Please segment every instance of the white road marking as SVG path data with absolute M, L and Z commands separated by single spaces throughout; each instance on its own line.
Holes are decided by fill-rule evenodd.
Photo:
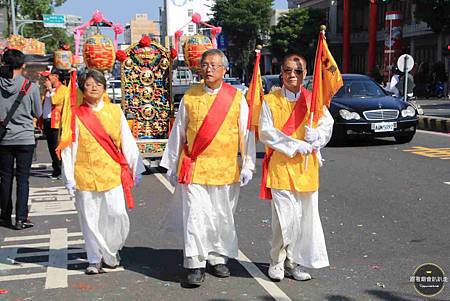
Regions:
M 266 276 L 261 271 L 241 250 L 238 250 L 238 259 L 240 263 L 252 276 L 275 300 L 280 301 L 291 301 L 291 299 L 273 282 Z M 159 173 L 154 173 L 155 177 L 173 194 L 175 189 L 165 177 Z
M 67 228 L 61 228 L 59 229 L 51 229 L 50 238 L 50 243 L 49 258 L 46 277 L 45 289 L 63 288 L 68 286 L 67 279 L 67 254 L 66 252 L 68 244 L 67 237 Z
M 439 132 L 430 131 L 420 130 L 416 130 L 416 132 L 422 133 L 435 135 L 442 136 L 449 138 L 450 136 L 450 134 Z
M 50 234 L 45 234 L 41 235 L 23 236 L 10 237 L 6 237 L 4 240 L 4 242 L 14 241 L 29 240 L 45 239 L 49 239 L 50 238 Z M 82 236 L 82 232 L 73 232 L 66 235 L 69 237 L 75 237 Z
M 165 177 L 159 173 L 156 173 L 154 174 L 161 183 L 173 194 L 175 190 L 175 189 Z
M 1 246 L 0 248 L 36 248 L 47 247 L 51 247 L 51 246 L 50 242 L 41 242 L 39 243 L 31 243 L 33 244 L 27 243 L 20 244 L 10 245 Z M 79 240 L 68 241 L 67 244 L 70 245 L 77 245 L 84 244 L 84 240 L 82 239 L 77 239 Z
M 238 250 L 238 259 L 240 263 L 250 274 L 275 300 L 286 301 L 291 300 L 280 288 L 263 273 L 261 271 L 241 250 Z

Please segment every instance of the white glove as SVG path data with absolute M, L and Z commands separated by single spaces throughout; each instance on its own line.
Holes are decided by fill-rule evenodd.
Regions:
M 134 186 L 138 186 L 142 178 L 142 174 L 136 174 L 134 181 Z
M 253 172 L 251 170 L 247 169 L 242 169 L 240 175 L 240 185 L 241 187 L 245 186 L 249 183 L 253 176 Z
M 175 187 L 178 183 L 178 178 L 177 173 L 170 169 L 168 171 L 167 169 L 166 177 L 168 181 L 169 181 L 171 185 Z
M 308 127 L 310 126 L 305 126 L 306 130 L 305 135 L 305 141 L 306 141 L 312 144 L 317 141 L 319 140 L 319 132 L 316 128 Z
M 314 150 L 313 149 L 312 145 L 302 140 L 299 140 L 299 146 L 297 150 L 297 154 L 298 153 L 305 155 L 310 153 Z
M 66 190 L 67 188 L 68 194 L 72 197 L 76 196 L 75 195 L 75 183 L 71 181 L 69 181 L 65 184 Z

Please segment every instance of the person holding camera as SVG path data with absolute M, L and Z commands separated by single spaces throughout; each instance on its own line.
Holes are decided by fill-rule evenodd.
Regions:
M 41 117 L 42 111 L 39 89 L 36 85 L 32 83 L 22 75 L 25 65 L 25 56 L 20 50 L 8 49 L 3 53 L 2 65 L 0 71 L 0 117 L 1 123 L 0 130 L 0 194 L 1 208 L 0 225 L 20 230 L 35 226 L 28 218 L 29 178 L 35 144 L 33 119 Z M 17 194 L 15 207 L 16 213 L 15 224 L 14 227 L 11 220 L 12 212 L 12 194 L 14 170 L 14 165 L 17 184 Z

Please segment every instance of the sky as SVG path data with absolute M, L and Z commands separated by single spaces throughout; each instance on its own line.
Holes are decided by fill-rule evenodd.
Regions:
M 90 20 L 93 12 L 97 9 L 99 9 L 107 19 L 114 23 L 120 23 L 123 25 L 130 22 L 133 16 L 137 13 L 147 13 L 150 19 L 155 20 L 159 20 L 159 7 L 162 6 L 163 0 L 128 0 L 122 1 L 122 4 L 118 4 L 118 1 L 104 0 L 68 0 L 61 6 L 55 8 L 55 14 L 68 14 L 80 16 L 83 18 L 83 22 Z M 287 8 L 287 0 L 274 0 L 274 8 Z

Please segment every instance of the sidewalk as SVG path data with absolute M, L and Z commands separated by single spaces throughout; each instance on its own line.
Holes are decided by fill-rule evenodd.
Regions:
M 416 99 L 416 103 L 420 105 L 424 112 L 424 114 L 419 116 L 418 128 L 423 130 L 443 132 L 446 133 L 450 133 L 450 99 L 446 98 L 437 99 L 436 97 L 431 99 Z

